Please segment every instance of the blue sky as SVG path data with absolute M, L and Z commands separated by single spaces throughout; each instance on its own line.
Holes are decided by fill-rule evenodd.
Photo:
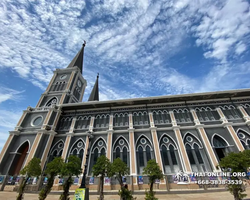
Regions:
M 250 62 L 250 10 L 250 1 L 238 0 L 171 0 L 161 1 L 139 0 L 95 0 L 91 1 L 73 0 L 68 1 L 22 0 L 1 0 L 0 5 L 0 142 L 0 151 L 8 135 L 8 131 L 13 130 L 24 109 L 28 106 L 35 106 L 50 80 L 56 68 L 65 68 L 81 47 L 84 39 L 87 43 L 85 50 L 83 75 L 88 83 L 84 98 L 85 102 L 93 86 L 97 72 L 100 72 L 100 100 L 106 100 L 164 95 L 214 91 L 244 88 L 249 88 Z

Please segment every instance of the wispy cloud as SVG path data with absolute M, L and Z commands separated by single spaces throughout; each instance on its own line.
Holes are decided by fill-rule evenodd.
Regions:
M 0 105 L 3 102 L 10 100 L 15 101 L 17 101 L 21 99 L 22 97 L 22 95 L 21 94 L 25 91 L 18 91 L 7 87 L 1 86 L 0 87 Z
M 1 111 L 0 122 L 0 127 L 3 128 L 8 128 L 10 130 L 14 129 L 14 128 L 16 125 L 18 121 L 21 116 L 22 112 L 20 111 L 12 111 L 2 110 L 1 108 L 0 113 Z
M 0 119 L 0 153 L 2 149 L 4 144 L 6 141 L 9 135 L 9 131 L 12 130 L 14 130 L 14 128 L 16 125 L 18 121 L 21 116 L 22 112 L 20 111 L 9 111 L 0 109 L 0 114 L 1 112 Z
M 1 46 L 0 67 L 8 67 L 17 72 L 19 76 L 29 81 L 36 86 L 44 90 L 52 76 L 52 71 L 56 68 L 62 68 L 66 67 L 80 47 L 85 38 L 87 42 L 85 53 L 84 70 L 83 75 L 88 81 L 88 87 L 86 91 L 86 95 L 90 93 L 97 72 L 101 73 L 101 100 L 170 94 L 188 93 L 190 92 L 229 89 L 247 86 L 245 81 L 241 82 L 247 74 L 238 73 L 239 81 L 230 82 L 231 72 L 243 65 L 238 60 L 238 56 L 242 56 L 248 52 L 250 31 L 249 24 L 250 18 L 248 2 L 243 0 L 214 1 L 210 0 L 154 1 L 146 0 L 135 1 L 111 0 L 103 2 L 99 1 L 48 1 L 18 1 L 14 2 L 3 0 L 0 4 L 0 34 Z M 196 48 L 201 48 L 204 61 L 209 60 L 210 64 L 208 73 L 199 78 L 195 78 L 171 66 L 170 58 L 183 51 L 188 51 Z M 229 83 L 227 86 L 220 84 L 222 80 Z M 195 47 L 190 43 L 195 40 Z M 210 85 L 211 79 L 216 81 Z M 199 65 L 195 69 L 199 71 Z
M 13 130 L 16 125 L 18 121 L 21 116 L 22 113 L 23 112 L 18 109 L 10 108 L 8 109 L 5 103 L 9 101 L 14 101 L 18 102 L 22 100 L 23 100 L 23 98 L 22 93 L 25 91 L 18 91 L 4 86 L 0 86 L 0 132 L 0 152 L 4 144 L 7 139 L 9 134 L 8 133 L 9 130 Z
M 26 1 L 18 0 L 14 1 L 2 0 L 0 4 L 0 50 L 1 54 L 0 61 L 1 76 L 9 69 L 42 90 L 46 88 L 56 68 L 65 68 L 80 48 L 83 40 L 87 41 L 85 52 L 83 76 L 88 80 L 88 86 L 83 100 L 87 100 L 95 81 L 96 73 L 100 72 L 100 100 L 129 98 L 198 92 L 214 91 L 249 87 L 250 63 L 249 57 L 250 37 L 250 20 L 249 1 L 243 0 L 170 0 L 161 1 L 141 0 L 136 1 L 130 0 L 84 1 L 80 0 L 70 1 Z M 1 132 L 0 149 L 8 135 L 8 131 L 12 129 L 21 115 L 21 111 L 14 111 L 1 108 L 0 124 Z M 0 85 L 0 103 L 22 99 L 22 91 L 14 90 Z M 185 63 L 181 61 L 180 55 L 194 51 L 192 58 Z M 206 68 L 203 73 L 201 64 L 195 64 L 198 59 Z M 200 76 L 193 76 L 197 71 Z M 201 56 L 197 57 L 197 50 Z
M 237 0 L 227 0 L 229 1 L 215 2 L 215 4 L 208 7 L 199 9 L 202 16 L 201 22 L 197 26 L 193 26 L 193 30 L 197 39 L 196 41 L 197 45 L 205 45 L 206 51 L 203 55 L 207 58 L 214 58 L 222 61 L 223 62 L 227 62 L 229 56 L 231 56 L 235 53 L 239 54 L 243 53 L 246 49 L 245 47 L 248 42 L 249 45 L 249 42 L 245 36 L 250 33 L 249 23 L 250 19 L 249 4 L 247 1 Z

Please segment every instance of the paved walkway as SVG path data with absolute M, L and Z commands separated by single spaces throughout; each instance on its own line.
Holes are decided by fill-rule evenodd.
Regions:
M 234 199 L 232 195 L 228 192 L 227 191 L 223 192 L 203 193 L 183 194 L 164 194 L 156 195 L 156 197 L 160 200 L 167 200 L 165 199 L 174 200 L 232 200 Z M 18 193 L 14 192 L 10 192 L 0 191 L 0 200 L 15 200 Z M 24 198 L 24 200 L 38 200 L 38 194 L 25 193 Z M 117 195 L 107 195 L 106 194 L 105 199 L 110 200 L 119 200 L 119 196 Z M 48 200 L 57 200 L 59 199 L 59 195 L 55 194 L 51 194 L 45 199 Z M 133 195 L 138 198 L 135 200 L 144 200 L 144 195 Z M 89 200 L 97 200 L 98 195 L 91 195 Z M 248 188 L 246 192 L 249 195 L 244 199 L 250 200 L 250 188 Z M 71 194 L 71 200 L 73 200 L 73 196 Z

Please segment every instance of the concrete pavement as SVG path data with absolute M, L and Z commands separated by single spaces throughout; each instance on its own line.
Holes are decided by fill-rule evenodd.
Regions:
M 165 199 L 174 200 L 202 200 L 200 199 L 207 200 L 232 200 L 234 199 L 232 195 L 227 191 L 218 192 L 199 193 L 179 194 L 160 194 L 155 196 L 160 200 L 167 200 Z M 12 192 L 0 191 L 0 200 L 15 200 L 17 195 L 17 193 L 16 192 Z M 25 193 L 24 198 L 24 200 L 38 200 L 38 194 L 30 193 Z M 45 199 L 48 200 L 58 200 L 59 198 L 60 192 L 51 194 Z M 110 200 L 119 200 L 119 196 L 115 193 L 111 195 L 105 195 L 105 199 Z M 135 200 L 144 200 L 145 195 L 143 193 L 141 194 L 133 194 L 135 195 L 133 196 L 138 198 Z M 248 196 L 244 199 L 246 199 L 250 200 L 250 188 L 247 188 L 246 194 L 248 194 Z M 91 195 L 89 200 L 97 200 L 98 195 Z M 69 199 L 73 200 L 73 195 L 69 196 L 72 197 Z

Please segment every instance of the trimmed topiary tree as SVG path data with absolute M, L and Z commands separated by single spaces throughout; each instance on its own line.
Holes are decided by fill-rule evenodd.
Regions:
M 100 176 L 100 180 L 99 184 L 100 188 L 100 195 L 99 200 L 103 200 L 104 198 L 103 189 L 104 181 L 104 177 L 106 176 L 110 177 L 112 176 L 111 169 L 111 164 L 109 160 L 106 156 L 102 155 L 103 156 L 98 157 L 96 164 L 93 166 L 92 170 L 93 174 L 95 177 Z
M 223 159 L 219 162 L 219 166 L 222 168 L 224 168 L 224 171 L 239 172 L 246 172 L 246 170 L 250 165 L 250 150 L 244 150 L 246 151 L 236 153 L 234 152 L 229 153 L 226 157 L 222 158 Z M 242 180 L 242 177 L 240 177 L 236 176 L 236 177 L 233 176 L 229 178 L 233 181 L 233 180 L 238 183 L 241 183 L 239 184 L 227 184 L 227 188 L 234 197 L 235 200 L 240 200 L 247 196 L 247 195 L 242 193 L 245 191 L 245 187 Z
M 134 199 L 132 195 L 132 192 L 127 189 L 129 188 L 124 187 L 122 179 L 122 177 L 129 174 L 129 169 L 126 163 L 123 162 L 120 158 L 116 158 L 111 165 L 111 175 L 113 176 L 115 175 L 119 183 L 121 188 L 118 193 L 122 200 L 123 199 L 130 200 Z
M 123 184 L 122 177 L 129 174 L 129 169 L 126 163 L 123 162 L 120 158 L 116 158 L 113 162 L 111 166 L 111 175 L 113 176 L 115 175 L 119 183 L 121 188 L 122 188 Z
M 43 200 L 46 199 L 47 195 L 50 193 L 51 189 L 53 186 L 54 181 L 55 177 L 59 174 L 64 164 L 64 162 L 62 158 L 60 157 L 56 157 L 56 158 L 51 161 L 51 162 L 47 164 L 46 168 L 45 173 L 48 177 L 48 179 L 47 183 L 44 188 L 43 187 L 39 194 L 39 200 Z
M 67 177 L 63 185 L 63 194 L 61 194 L 60 199 L 61 200 L 69 200 L 69 189 L 73 182 L 72 176 L 77 176 L 82 173 L 81 164 L 81 159 L 76 156 L 72 155 L 68 157 L 68 162 L 63 164 L 60 174 L 63 177 Z
M 20 172 L 20 174 L 25 175 L 25 176 L 20 185 L 19 188 L 17 199 L 18 200 L 22 200 L 23 198 L 24 191 L 28 180 L 32 177 L 37 177 L 41 175 L 41 164 L 40 166 L 41 160 L 38 158 L 35 157 L 30 160 L 30 161 Z
M 163 179 L 163 174 L 158 164 L 157 164 L 155 160 L 150 160 L 147 162 L 147 166 L 143 169 L 143 175 L 147 175 L 149 178 L 150 191 L 148 192 L 146 192 L 146 196 L 145 200 L 154 200 L 158 199 L 154 197 L 153 186 L 155 180 L 159 179 Z

